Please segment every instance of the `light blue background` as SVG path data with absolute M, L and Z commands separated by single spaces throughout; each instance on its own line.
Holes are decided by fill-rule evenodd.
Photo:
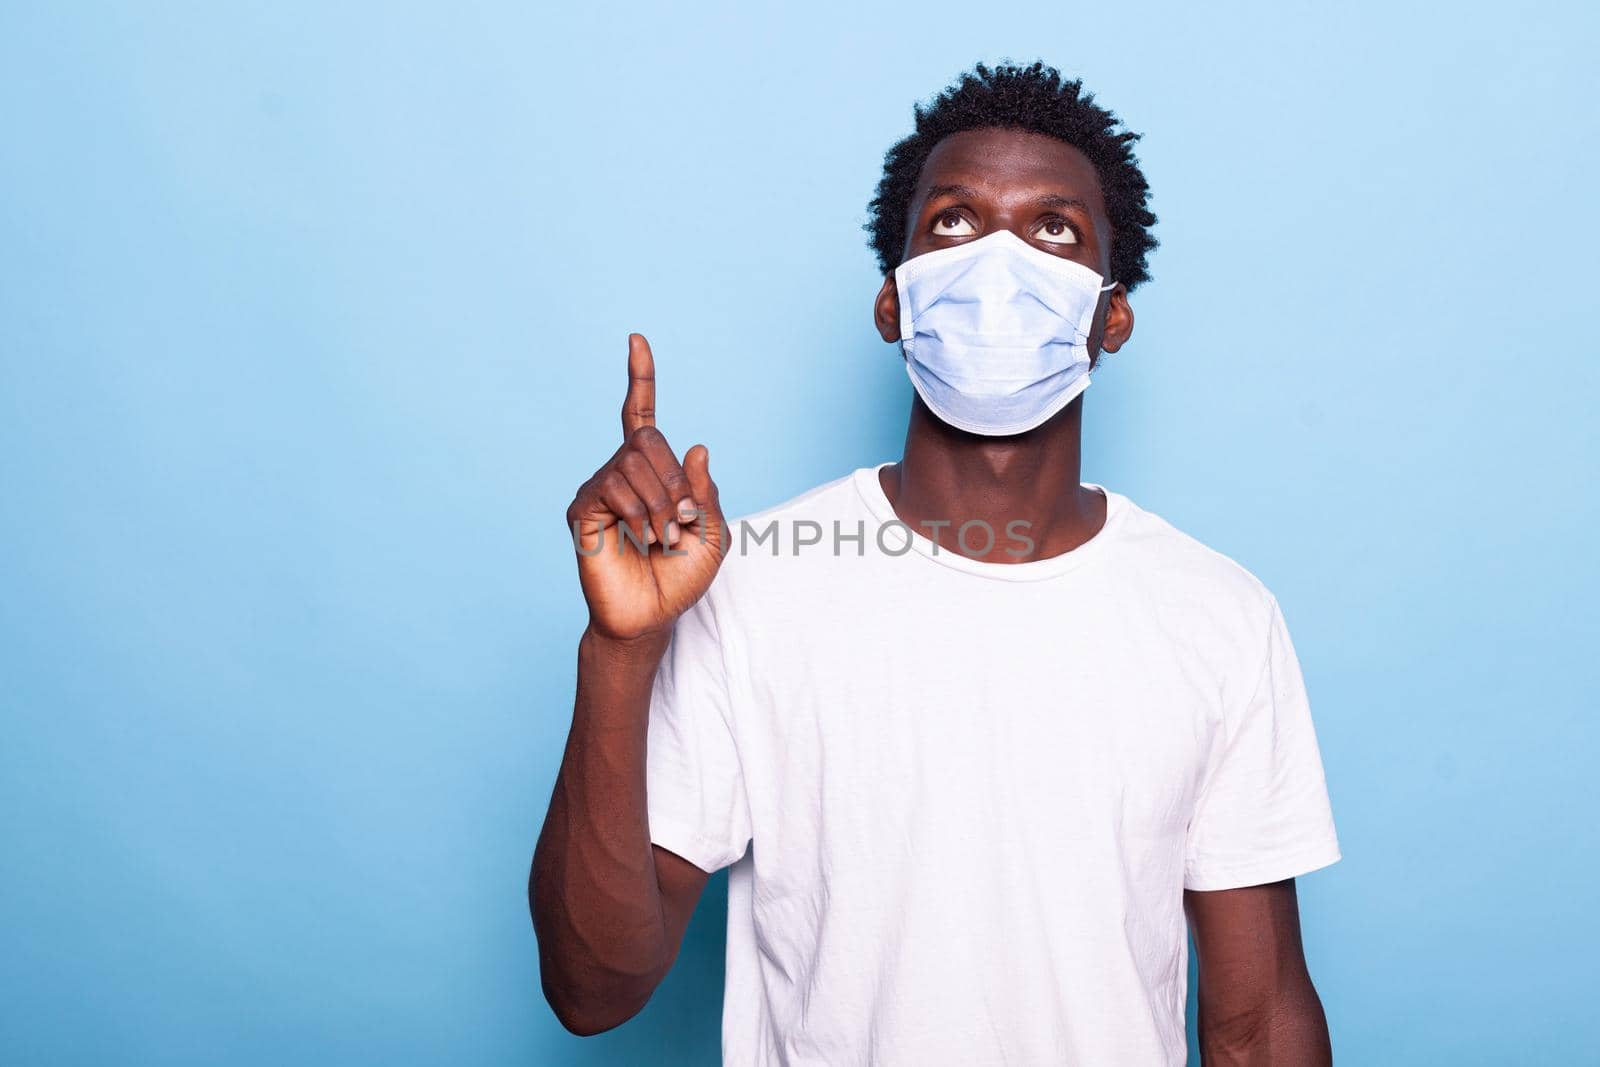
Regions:
M 627 331 L 644 331 L 658 353 L 662 426 L 680 448 L 705 440 L 730 510 L 749 511 L 898 452 L 910 387 L 868 317 L 879 281 L 859 227 L 886 148 L 909 129 L 911 107 L 979 59 L 1044 59 L 1085 80 L 1138 131 L 1161 222 L 1152 284 L 1136 295 L 1137 333 L 1087 393 L 1087 477 L 1115 487 L 1253 569 L 1281 598 L 1306 670 L 1346 859 L 1301 883 L 1309 957 L 1344 1064 L 1600 1063 L 1594 995 L 1596 843 L 1596 360 L 1596 24 L 1583 5 L 843 5 L 758 14 L 752 6 L 8 4 L 0 16 L 0 1038 L 6 1062 L 78 1064 L 706 1064 L 717 1057 L 724 876 L 714 879 L 676 970 L 640 1018 L 594 1040 L 567 1036 L 541 999 L 523 882 L 567 729 L 582 605 L 560 517 L 574 489 L 616 446 Z

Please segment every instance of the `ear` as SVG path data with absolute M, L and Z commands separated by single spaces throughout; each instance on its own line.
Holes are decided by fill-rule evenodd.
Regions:
M 1116 353 L 1131 336 L 1134 324 L 1134 315 L 1124 286 L 1120 283 L 1109 292 L 1102 312 L 1098 344 L 1091 337 L 1092 367 L 1098 364 L 1100 353 Z
M 884 277 L 883 285 L 875 298 L 873 307 L 874 323 L 883 340 L 889 343 L 899 342 L 900 336 L 899 305 L 898 292 L 893 273 Z

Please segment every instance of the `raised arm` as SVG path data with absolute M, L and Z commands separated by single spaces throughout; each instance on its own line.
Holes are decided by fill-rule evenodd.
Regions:
M 1185 904 L 1196 946 L 1198 962 L 1199 1041 L 1204 1067 L 1322 1067 L 1331 1063 L 1331 1046 L 1325 1014 L 1308 972 L 1302 948 L 1295 883 L 1292 879 L 1272 884 L 1208 892 L 1186 891 Z
M 590 619 L 578 648 L 577 692 L 571 729 L 531 869 L 528 889 L 545 996 L 566 1029 L 584 1036 L 616 1027 L 641 1010 L 672 964 L 708 874 L 682 858 L 651 844 L 646 805 L 646 740 L 652 684 L 675 620 L 704 594 L 721 563 L 725 529 L 704 446 L 690 449 L 681 465 L 655 425 L 655 372 L 651 350 L 642 335 L 629 335 L 629 384 L 622 412 L 624 444 L 578 491 L 567 515 Z

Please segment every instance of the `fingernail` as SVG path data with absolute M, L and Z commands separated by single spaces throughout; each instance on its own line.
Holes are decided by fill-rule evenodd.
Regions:
M 645 534 L 644 539 L 646 544 L 652 544 L 656 542 L 657 538 L 653 527 L 647 527 L 645 529 Z
M 667 545 L 672 546 L 676 544 L 680 537 L 679 523 L 669 520 L 665 528 Z
M 689 498 L 685 498 L 678 503 L 677 507 L 679 520 L 685 523 L 692 523 L 699 516 L 693 500 Z

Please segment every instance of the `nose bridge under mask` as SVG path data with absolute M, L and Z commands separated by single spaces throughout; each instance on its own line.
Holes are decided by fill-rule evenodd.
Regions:
M 1055 314 L 1057 310 L 1051 283 L 1017 260 L 996 255 L 969 260 L 960 274 L 939 294 L 930 294 L 929 305 L 941 301 L 948 304 L 952 316 L 962 318 L 964 327 L 975 332 L 1014 333 L 1019 315 Z
M 1000 230 L 974 241 L 921 254 L 902 263 L 894 272 L 902 310 L 909 310 L 914 317 L 939 301 L 959 306 L 977 303 L 980 294 L 986 309 L 999 309 L 1011 305 L 1035 303 L 1056 314 L 1076 317 L 1081 293 L 1093 287 L 1097 304 L 1099 294 L 1115 284 L 1102 285 L 1102 276 L 1088 267 L 1037 248 L 1009 230 Z M 902 320 L 902 337 L 907 333 Z

